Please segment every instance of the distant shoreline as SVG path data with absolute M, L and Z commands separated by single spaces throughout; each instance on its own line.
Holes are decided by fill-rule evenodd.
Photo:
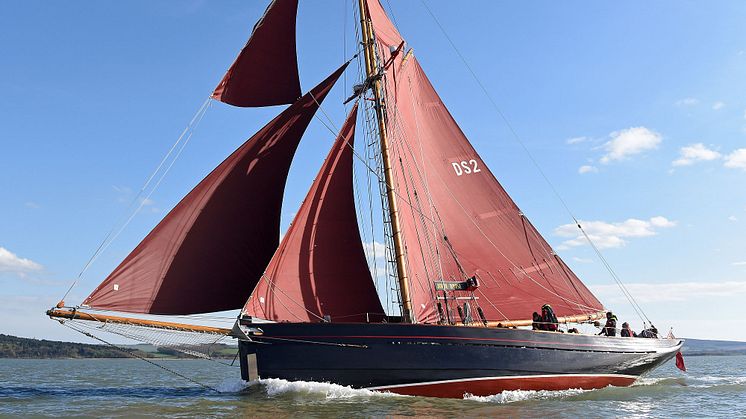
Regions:
M 171 360 L 189 360 L 204 359 L 180 352 L 171 347 L 160 347 L 147 344 L 125 345 L 120 346 L 126 353 L 119 349 L 100 344 L 89 344 L 24 338 L 0 334 L 0 359 L 128 359 L 141 358 Z M 746 355 L 746 342 L 693 339 L 684 338 L 686 342 L 681 352 L 686 356 L 719 356 Z M 224 344 L 218 344 L 211 347 L 213 358 L 226 359 L 234 359 L 238 347 Z
M 746 355 L 746 350 L 741 351 L 737 351 L 715 352 L 681 352 L 688 357 L 711 356 L 731 356 Z
M 31 361 L 36 360 L 58 360 L 62 361 L 79 360 L 83 361 L 88 360 L 100 360 L 104 361 L 119 360 L 129 360 L 138 361 L 138 358 L 129 356 L 119 357 L 71 357 L 67 358 L 61 357 L 39 358 L 4 357 L 0 356 L 0 360 L 6 359 L 19 360 L 27 360 Z M 209 359 L 194 357 L 185 357 L 181 358 L 177 357 L 157 357 L 153 358 L 146 358 L 150 360 L 187 361 L 204 361 Z M 213 359 L 222 359 L 220 360 L 232 359 L 232 357 L 213 357 Z
M 179 351 L 171 347 L 162 347 L 145 344 L 111 346 L 99 344 L 90 344 L 33 339 L 0 334 L 0 359 L 121 359 L 144 358 L 153 359 L 176 360 L 186 360 L 203 359 Z M 234 358 L 238 347 L 224 344 L 210 345 L 211 358 L 230 359 Z

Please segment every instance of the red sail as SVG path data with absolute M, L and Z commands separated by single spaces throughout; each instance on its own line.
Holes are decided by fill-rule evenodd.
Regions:
M 356 322 L 382 318 L 383 312 L 366 261 L 358 229 L 354 203 L 352 174 L 353 166 L 353 156 L 352 149 L 357 109 L 356 106 L 348 116 L 332 148 L 294 220 L 262 278 L 242 311 L 252 316 L 275 321 L 318 321 L 328 314 L 333 322 Z
M 99 286 L 85 301 L 85 305 L 101 309 L 152 314 L 186 314 L 210 312 L 241 308 L 262 274 L 278 244 L 281 205 L 286 180 L 291 161 L 301 138 L 318 107 L 346 67 L 346 64 L 279 115 L 241 146 L 194 188 L 155 228 Z
M 213 98 L 235 106 L 246 107 L 265 106 L 294 103 L 301 95 L 301 91 L 298 72 L 296 49 L 296 20 L 298 0 L 274 0 L 254 27 L 251 37 L 212 94 Z
M 415 319 L 421 322 L 437 322 L 436 293 L 433 282 L 438 280 L 457 281 L 476 275 L 481 284 L 474 294 L 487 319 L 497 321 L 527 319 L 545 303 L 551 304 L 558 316 L 594 313 L 602 309 L 602 305 L 554 252 L 504 190 L 471 145 L 439 97 L 414 56 L 403 52 L 397 54 L 386 71 L 385 90 L 389 140 L 400 213 L 401 231 L 405 242 L 407 265 Z M 389 62 L 392 52 L 404 41 L 377 0 L 368 0 L 368 8 L 382 62 Z

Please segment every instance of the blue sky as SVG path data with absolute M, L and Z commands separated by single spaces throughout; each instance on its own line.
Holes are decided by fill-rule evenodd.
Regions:
M 432 0 L 429 5 L 527 147 L 656 325 L 680 336 L 746 340 L 740 309 L 746 297 L 746 94 L 746 3 L 735 1 L 707 3 L 680 1 L 606 3 L 586 2 L 459 2 Z M 227 69 L 263 10 L 266 2 L 26 2 L 5 3 L 0 19 L 0 147 L 0 333 L 81 341 L 80 337 L 46 319 L 41 313 L 60 298 L 108 231 L 125 215 L 130 201 Z M 568 225 L 571 220 L 423 6 L 417 1 L 390 1 L 396 22 L 452 113 L 487 164 L 530 219 L 599 298 L 637 328 L 641 326 L 602 265 Z M 78 304 L 193 185 L 282 108 L 237 109 L 215 102 L 164 182 L 120 236 L 86 273 L 67 301 Z M 298 25 L 301 83 L 307 90 L 335 68 L 355 49 L 351 0 L 301 2 Z M 333 139 L 322 125 L 314 121 L 299 150 L 287 188 L 285 225 L 297 208 Z M 325 110 L 340 125 L 355 70 L 327 98 Z

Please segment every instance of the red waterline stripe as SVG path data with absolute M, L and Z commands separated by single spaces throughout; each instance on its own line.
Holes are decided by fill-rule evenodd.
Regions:
M 586 390 L 602 388 L 610 385 L 617 386 L 629 386 L 636 380 L 637 376 L 606 374 L 594 375 L 572 374 L 555 375 L 486 377 L 439 381 L 375 387 L 368 388 L 371 390 L 386 391 L 404 395 L 449 398 L 463 398 L 466 393 L 476 396 L 485 396 L 494 395 L 504 391 L 519 390 L 553 390 L 582 389 Z

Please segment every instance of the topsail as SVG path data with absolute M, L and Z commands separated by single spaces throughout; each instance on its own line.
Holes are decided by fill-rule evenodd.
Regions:
M 298 0 L 274 0 L 268 7 L 264 15 L 256 24 L 249 40 L 214 91 L 212 97 L 218 100 L 235 106 L 246 107 L 266 106 L 292 103 L 301 96 L 301 90 L 297 65 L 296 42 L 296 19 Z

